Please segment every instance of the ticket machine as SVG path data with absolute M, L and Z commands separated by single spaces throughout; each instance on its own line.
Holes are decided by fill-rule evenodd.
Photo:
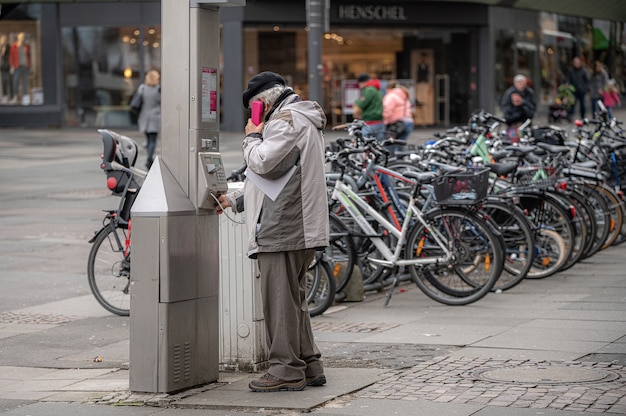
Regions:
M 162 101 L 161 156 L 155 160 L 131 211 L 132 224 L 131 241 L 130 390 L 138 392 L 174 392 L 217 380 L 219 367 L 219 234 L 218 217 L 214 211 L 214 197 L 228 190 L 219 148 L 219 8 L 226 6 L 245 6 L 245 0 L 162 0 L 162 58 L 161 81 Z

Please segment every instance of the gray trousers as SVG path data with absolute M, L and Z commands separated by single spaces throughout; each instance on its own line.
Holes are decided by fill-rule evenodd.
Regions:
M 323 366 L 320 359 L 321 354 L 314 341 L 306 299 L 306 272 L 313 258 L 314 250 L 297 250 L 284 252 L 266 253 L 259 253 L 257 258 L 261 280 L 261 291 L 264 315 L 268 336 L 270 374 L 282 380 L 289 381 L 301 380 L 305 377 L 311 377 L 323 374 Z

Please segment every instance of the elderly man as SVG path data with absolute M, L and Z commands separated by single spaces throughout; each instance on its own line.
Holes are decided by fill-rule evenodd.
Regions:
M 514 77 L 514 85 L 505 91 L 501 102 L 501 106 L 506 122 L 508 126 L 507 133 L 513 142 L 517 142 L 517 127 L 528 119 L 533 119 L 536 106 L 534 98 L 534 91 L 528 85 L 527 78 L 523 75 L 519 74 Z
M 254 101 L 261 102 L 262 114 L 258 125 L 248 120 L 242 145 L 244 158 L 249 170 L 243 192 L 221 195 L 218 199 L 222 205 L 217 208 L 218 214 L 229 205 L 236 213 L 245 210 L 248 235 L 248 256 L 257 259 L 261 281 L 261 293 L 269 347 L 269 370 L 264 376 L 250 382 L 249 388 L 254 392 L 291 391 L 303 390 L 306 386 L 321 386 L 326 383 L 320 352 L 314 341 L 306 298 L 306 273 L 317 249 L 327 246 L 329 238 L 329 219 L 325 177 L 323 129 L 327 120 L 323 110 L 317 102 L 302 100 L 285 82 L 281 76 L 272 72 L 262 72 L 251 79 L 243 96 L 243 106 L 249 109 Z M 269 197 L 254 181 L 255 174 L 271 181 L 281 178 L 288 180 L 277 197 Z

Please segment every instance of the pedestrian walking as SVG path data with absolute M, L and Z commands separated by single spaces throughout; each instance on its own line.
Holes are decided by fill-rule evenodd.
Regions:
M 592 116 L 595 116 L 597 109 L 597 101 L 601 98 L 604 91 L 607 85 L 608 77 L 606 69 L 604 65 L 601 61 L 595 61 L 594 65 L 594 69 L 590 79 L 589 90 L 591 104 Z
M 265 375 L 250 382 L 249 387 L 254 392 L 270 392 L 284 390 L 301 390 L 307 386 L 320 386 L 326 383 L 321 355 L 313 336 L 306 298 L 306 273 L 316 250 L 327 246 L 329 238 L 328 209 L 325 176 L 323 129 L 326 123 L 324 111 L 317 102 L 303 100 L 288 86 L 280 75 L 272 72 L 262 72 L 251 79 L 243 95 L 243 104 L 246 109 L 255 101 L 260 101 L 262 108 L 261 122 L 256 126 L 250 118 L 245 128 L 245 137 L 242 144 L 244 159 L 249 169 L 243 190 L 219 196 L 218 214 L 228 206 L 235 212 L 242 212 L 245 208 L 248 234 L 248 256 L 257 259 L 260 277 L 263 312 L 267 330 L 269 350 L 269 369 Z M 257 176 L 286 184 L 275 200 L 264 194 L 263 189 L 250 178 Z
M 575 103 L 570 109 L 570 117 L 574 114 L 576 106 L 578 105 L 580 109 L 580 117 L 584 120 L 586 113 L 586 94 L 589 88 L 589 76 L 586 70 L 582 65 L 582 60 L 578 57 L 574 57 L 572 61 L 572 66 L 566 76 L 566 84 L 572 85 L 575 89 L 574 93 L 575 99 Z
M 617 88 L 615 80 L 609 80 L 602 94 L 602 100 L 608 112 L 609 118 L 613 118 L 613 109 L 617 106 L 621 106 L 621 102 Z
M 402 141 L 406 141 L 414 126 L 411 99 L 408 89 L 397 82 L 389 82 L 387 91 L 383 99 L 383 121 L 385 125 L 386 133 L 386 137 L 391 137 Z M 393 147 L 392 151 L 402 150 L 403 146 L 397 144 Z
M 374 137 L 381 142 L 385 139 L 385 125 L 383 121 L 383 95 L 380 80 L 376 79 L 371 79 L 368 74 L 364 73 L 357 78 L 361 90 L 361 94 L 354 104 L 354 118 L 361 119 L 367 124 L 362 131 L 364 137 Z
M 153 162 L 157 144 L 157 139 L 161 126 L 161 98 L 160 75 L 158 71 L 154 70 L 149 70 L 145 76 L 144 83 L 138 87 L 138 92 L 142 97 L 142 105 L 138 117 L 138 129 L 145 134 L 147 141 L 147 155 L 146 168 L 150 169 Z

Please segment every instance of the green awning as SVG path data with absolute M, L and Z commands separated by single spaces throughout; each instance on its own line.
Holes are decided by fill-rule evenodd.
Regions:
M 602 30 L 598 28 L 594 28 L 593 31 L 593 40 L 594 50 L 605 50 L 609 48 L 609 41 L 602 31 Z

